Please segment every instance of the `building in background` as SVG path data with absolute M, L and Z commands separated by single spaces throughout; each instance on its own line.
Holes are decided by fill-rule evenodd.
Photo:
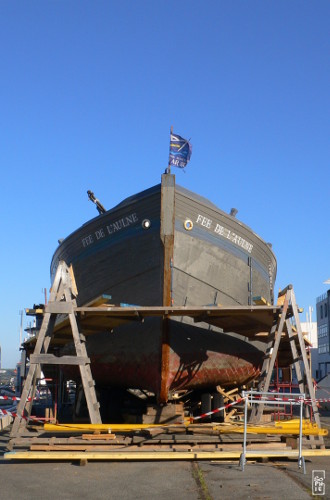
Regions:
M 317 380 L 321 379 L 330 373 L 330 326 L 329 317 L 330 295 L 330 288 L 326 293 L 318 297 L 316 301 L 317 332 L 318 340 L 318 367 L 316 375 Z

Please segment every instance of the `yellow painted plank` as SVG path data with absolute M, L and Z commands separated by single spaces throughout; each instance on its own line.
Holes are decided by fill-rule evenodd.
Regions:
M 44 424 L 44 431 L 74 432 L 78 432 L 82 431 L 87 432 L 93 432 L 97 431 L 101 432 L 120 431 L 136 431 L 146 429 L 162 428 L 169 427 L 159 424 Z M 170 427 L 177 427 L 175 424 Z
M 300 432 L 299 427 L 293 427 L 295 426 L 282 428 L 266 427 L 257 427 L 247 426 L 247 434 L 258 434 L 281 435 L 299 435 Z M 316 428 L 311 427 L 311 428 L 302 428 L 302 434 L 306 436 L 311 435 L 317 435 L 324 436 L 328 435 L 328 431 L 325 429 Z M 244 434 L 244 428 L 232 428 L 225 430 L 219 430 L 219 434 L 228 434 L 235 433 Z
M 265 305 L 269 306 L 271 305 L 265 298 L 261 296 L 256 296 L 258 297 L 253 297 L 254 304 L 257 305 Z
M 44 424 L 44 430 L 50 432 L 109 432 L 127 432 L 151 429 L 160 429 L 183 428 L 181 429 L 190 428 L 197 431 L 203 427 L 197 427 L 181 424 L 173 424 L 168 426 L 159 424 Z M 250 434 L 266 434 L 279 435 L 292 434 L 299 435 L 299 420 L 298 423 L 294 422 L 279 426 L 248 426 L 246 431 Z M 205 429 L 217 431 L 221 434 L 239 433 L 243 433 L 244 429 L 243 425 L 224 425 L 226 426 L 216 425 L 212 427 L 206 426 Z M 304 423 L 302 430 L 303 435 L 319 435 L 326 436 L 329 430 L 319 428 L 315 425 Z
M 164 452 L 160 451 L 152 452 L 84 452 L 73 452 L 53 451 L 49 452 L 27 451 L 16 452 L 9 452 L 4 455 L 5 460 L 108 460 L 119 461 L 150 460 L 232 460 L 240 458 L 242 452 L 204 452 L 200 451 L 196 452 L 182 452 L 178 451 L 174 452 Z M 298 458 L 299 454 L 297 450 L 293 450 L 283 451 L 276 450 L 272 451 L 249 451 L 245 454 L 247 459 L 266 458 Z M 303 450 L 302 455 L 305 457 L 330 456 L 330 450 Z

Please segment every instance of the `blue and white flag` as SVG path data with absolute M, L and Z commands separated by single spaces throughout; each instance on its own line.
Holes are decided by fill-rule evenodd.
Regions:
M 174 166 L 179 168 L 183 168 L 186 166 L 190 159 L 192 151 L 192 147 L 191 143 L 187 140 L 178 135 L 171 133 L 170 138 L 169 166 Z

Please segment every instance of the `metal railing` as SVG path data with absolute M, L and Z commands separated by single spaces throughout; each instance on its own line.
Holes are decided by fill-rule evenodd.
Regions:
M 303 419 L 303 408 L 305 397 L 305 393 L 292 393 L 260 392 L 259 391 L 242 391 L 242 397 L 244 400 L 244 428 L 243 447 L 243 451 L 240 457 L 240 465 L 243 472 L 246 463 L 247 445 L 247 431 L 248 409 L 248 405 L 258 404 L 277 405 L 282 401 L 286 404 L 300 407 L 299 426 L 299 439 L 298 462 L 299 469 L 303 468 L 303 473 L 306 474 L 305 463 L 304 457 L 302 455 L 302 441 Z

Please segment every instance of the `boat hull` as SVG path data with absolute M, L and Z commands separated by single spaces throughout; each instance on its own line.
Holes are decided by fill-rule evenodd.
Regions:
M 161 184 L 125 201 L 113 209 L 87 223 L 62 242 L 53 257 L 51 272 L 53 277 L 60 259 L 72 264 L 78 289 L 77 305 L 86 305 L 102 294 L 111 295 L 112 304 L 132 304 L 144 306 L 172 306 L 219 304 L 224 305 L 252 305 L 254 296 L 261 296 L 271 303 L 273 299 L 273 286 L 276 274 L 276 260 L 270 247 L 245 225 L 201 197 L 175 185 L 174 176 L 165 175 Z M 160 402 L 166 402 L 177 390 L 204 390 L 220 385 L 224 387 L 240 386 L 252 380 L 259 374 L 264 348 L 261 343 L 250 341 L 234 333 L 222 333 L 220 329 L 202 323 L 197 326 L 190 319 L 171 320 L 159 318 L 148 318 L 142 324 L 132 323 L 115 328 L 113 332 L 101 331 L 87 339 L 87 350 L 91 359 L 93 376 L 98 386 L 143 389 L 155 393 Z M 67 377 L 78 378 L 78 372 L 67 367 Z M 63 347 L 63 353 L 72 351 L 72 344 Z

